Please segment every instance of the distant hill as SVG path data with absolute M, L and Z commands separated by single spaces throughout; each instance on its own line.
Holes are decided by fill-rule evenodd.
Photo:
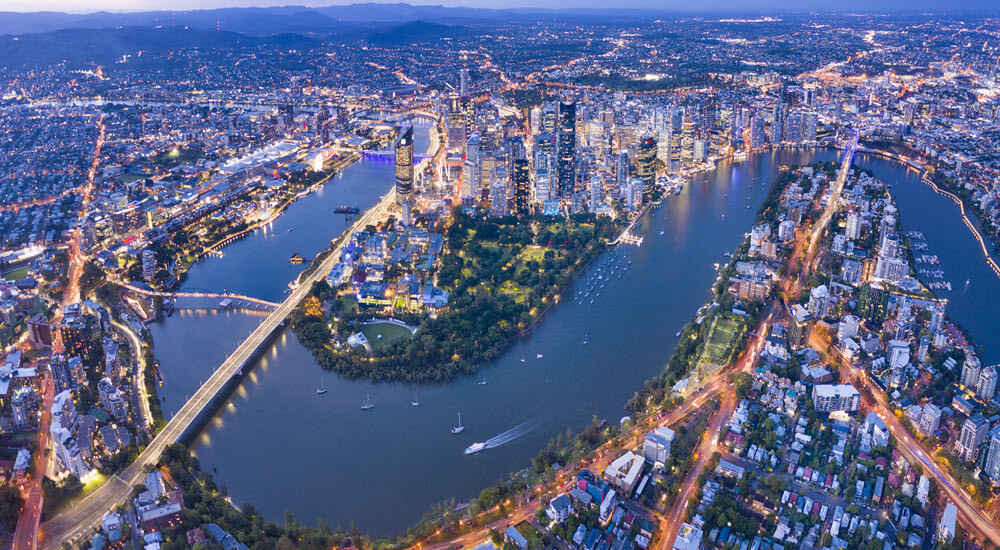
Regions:
M 546 20 L 551 19 L 606 22 L 616 20 L 629 20 L 662 17 L 669 13 L 661 10 L 595 9 L 551 9 L 539 8 L 493 9 L 423 5 L 360 3 L 348 5 L 312 8 L 301 6 L 289 6 L 258 8 L 225 8 L 205 10 L 171 11 L 154 11 L 123 13 L 98 12 L 83 14 L 71 14 L 55 12 L 0 12 L 0 34 L 40 33 L 73 28 L 97 29 L 119 27 L 143 27 L 164 26 L 187 27 L 199 30 L 218 30 L 238 32 L 246 34 L 307 33 L 342 34 L 372 26 L 417 22 L 457 25 L 468 23 L 508 20 Z
M 74 28 L 154 27 L 158 26 L 185 27 L 201 30 L 218 30 L 238 32 L 246 34 L 272 34 L 286 32 L 309 33 L 336 33 L 351 27 L 324 13 L 303 7 L 278 7 L 274 8 L 228 8 L 179 12 L 155 11 L 151 12 L 119 13 L 98 12 L 87 14 L 67 14 L 50 12 L 28 13 L 0 12 L 0 29 L 6 34 L 39 33 Z
M 127 54 L 137 59 L 138 52 L 147 57 L 157 57 L 168 52 L 183 48 L 221 49 L 269 44 L 279 48 L 294 48 L 303 49 L 316 44 L 314 40 L 296 34 L 282 34 L 264 38 L 224 31 L 208 31 L 171 27 L 156 28 L 140 27 L 128 27 L 112 29 L 68 29 L 42 33 L 0 36 L 0 59 L 5 66 L 23 66 L 46 65 L 65 62 L 73 66 L 93 64 L 110 64 Z
M 414 21 L 398 26 L 372 32 L 366 36 L 366 41 L 373 45 L 385 47 L 402 46 L 444 38 L 455 38 L 461 36 L 466 36 L 471 33 L 466 27 L 449 25 L 443 25 L 421 21 Z

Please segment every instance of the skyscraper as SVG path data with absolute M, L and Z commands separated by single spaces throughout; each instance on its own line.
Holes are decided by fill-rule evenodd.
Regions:
M 654 162 L 656 158 L 657 147 L 655 138 L 651 136 L 646 136 L 640 140 L 636 159 L 637 175 L 643 182 L 643 202 L 648 202 L 651 198 L 655 188 L 655 181 L 656 175 Z
M 933 404 L 928 404 L 923 408 L 923 412 L 919 424 L 919 431 L 926 436 L 930 436 L 934 434 L 938 427 L 941 415 L 941 412 L 939 408 Z
M 763 116 L 758 112 L 752 119 L 750 130 L 750 140 L 751 148 L 757 149 L 764 146 L 764 136 L 765 138 L 764 128 L 765 122 Z
M 512 189 L 511 196 L 510 212 L 517 217 L 527 217 L 530 213 L 530 184 L 528 160 L 521 158 L 512 161 L 512 169 L 510 179 Z
M 962 385 L 971 390 L 977 386 L 981 369 L 981 364 L 978 358 L 974 355 L 970 353 L 967 353 L 962 367 L 961 380 Z
M 989 477 L 994 486 L 1000 484 L 1000 423 L 988 432 L 989 439 L 983 472 Z
M 959 438 L 955 445 L 956 453 L 961 460 L 965 462 L 971 462 L 976 460 L 980 448 L 986 437 L 989 427 L 989 423 L 980 413 L 976 413 L 964 421 Z
M 395 169 L 396 191 L 396 202 L 401 205 L 404 200 L 409 200 L 412 204 L 413 194 L 414 171 L 413 166 L 413 129 L 411 125 L 405 128 L 400 130 L 395 145 Z
M 629 181 L 629 173 L 630 163 L 628 150 L 620 150 L 618 157 L 616 179 L 618 186 L 623 189 L 625 188 Z
M 576 134 L 575 122 L 576 116 L 576 104 L 572 102 L 568 103 L 560 102 L 558 117 L 558 188 L 560 198 L 568 198 L 573 194 L 575 187 Z
M 993 396 L 995 392 L 997 383 L 997 372 L 995 368 L 991 366 L 982 369 L 977 384 L 976 389 L 977 397 L 984 401 L 989 401 Z

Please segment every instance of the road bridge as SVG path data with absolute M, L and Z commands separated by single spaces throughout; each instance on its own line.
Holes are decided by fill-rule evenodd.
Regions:
M 135 485 L 142 483 L 146 468 L 155 465 L 166 447 L 174 443 L 187 441 L 199 432 L 208 418 L 227 397 L 234 379 L 238 384 L 239 374 L 249 370 L 270 347 L 274 340 L 284 329 L 286 318 L 311 289 L 312 283 L 321 280 L 339 260 L 341 251 L 348 239 L 342 238 L 336 249 L 293 291 L 208 378 L 167 423 L 142 452 L 133 463 L 76 503 L 42 525 L 40 535 L 40 549 L 45 550 L 61 550 L 64 544 L 76 545 L 99 525 L 104 514 L 126 501 Z M 375 222 L 394 204 L 395 194 L 391 189 L 379 203 L 364 214 L 343 235 L 348 236 L 358 229 Z

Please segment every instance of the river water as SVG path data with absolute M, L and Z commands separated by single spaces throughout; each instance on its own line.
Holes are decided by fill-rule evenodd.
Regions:
M 350 381 L 326 374 L 327 395 L 316 395 L 322 371 L 289 331 L 283 336 L 192 447 L 201 462 L 238 502 L 251 502 L 264 515 L 279 522 L 286 508 L 302 523 L 315 524 L 316 519 L 377 535 L 398 533 L 416 521 L 434 502 L 468 499 L 509 472 L 522 468 L 549 439 L 571 427 L 576 432 L 597 416 L 615 423 L 624 413 L 623 404 L 643 382 L 662 371 L 676 343 L 675 333 L 708 298 L 716 274 L 712 264 L 728 261 L 722 254 L 740 245 L 753 220 L 780 165 L 838 159 L 834 151 L 783 151 L 758 155 L 742 163 L 723 162 L 646 217 L 634 231 L 646 238 L 641 247 L 621 245 L 612 252 L 631 258 L 630 270 L 610 279 L 592 305 L 567 299 L 552 309 L 533 332 L 514 343 L 507 354 L 482 369 L 487 385 L 477 376 L 442 385 L 418 387 Z M 392 160 L 362 160 L 320 191 L 293 204 L 268 233 L 260 232 L 225 249 L 225 257 L 207 259 L 193 268 L 184 288 L 223 289 L 280 301 L 286 284 L 303 268 L 286 262 L 295 250 L 308 257 L 326 246 L 346 225 L 331 209 L 342 203 L 368 207 L 392 185 Z M 1000 324 L 997 313 L 982 306 L 1000 292 L 1000 282 L 986 267 L 954 204 L 919 182 L 918 175 L 884 159 L 861 157 L 858 161 L 893 186 L 905 230 L 921 230 L 955 288 L 949 310 L 980 342 L 989 342 Z M 258 322 L 261 317 L 232 311 L 216 313 L 180 313 L 151 327 L 164 378 L 164 410 L 170 415 Z M 462 451 L 473 442 L 483 441 L 527 421 L 532 430 L 500 446 L 467 457 Z M 450 433 L 460 411 L 466 430 L 457 436 Z M 362 412 L 360 404 L 369 393 L 376 407 Z M 596 269 L 596 265 L 574 285 L 574 293 Z M 988 349 L 984 361 L 996 361 L 996 353 Z M 961 293 L 966 278 L 972 280 L 968 292 Z

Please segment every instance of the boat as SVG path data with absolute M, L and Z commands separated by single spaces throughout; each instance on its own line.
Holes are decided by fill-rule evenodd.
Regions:
M 465 449 L 464 454 L 473 454 L 485 449 L 486 445 L 484 442 L 476 442 L 471 445 Z
M 674 195 L 678 195 L 680 194 L 682 190 L 682 186 L 679 186 L 674 189 Z
M 660 235 L 663 235 L 664 233 L 665 232 L 661 230 L 660 233 Z
M 543 356 L 542 354 L 536 354 L 536 359 L 540 359 L 544 357 Z
M 325 382 L 322 376 L 321 379 L 321 387 L 316 390 L 318 394 L 322 395 L 328 392 L 328 390 L 325 386 Z
M 361 408 L 366 411 L 371 410 L 374 406 L 370 399 L 370 394 L 368 394 L 363 402 Z
M 411 402 L 411 406 L 416 407 L 420 405 L 419 401 L 417 399 L 416 394 L 414 394 L 414 397 L 412 401 Z
M 588 338 L 586 334 L 582 342 L 583 345 L 587 345 L 588 343 Z
M 675 334 L 675 337 L 679 337 L 681 334 L 683 329 L 680 329 L 682 330 L 678 330 Z
M 461 422 L 461 415 L 459 411 L 458 416 L 458 425 L 452 428 L 451 431 L 452 434 L 457 434 L 461 433 L 464 429 L 464 427 Z
M 482 379 L 478 382 L 478 385 L 486 385 L 487 383 L 487 381 L 485 375 L 484 375 Z

